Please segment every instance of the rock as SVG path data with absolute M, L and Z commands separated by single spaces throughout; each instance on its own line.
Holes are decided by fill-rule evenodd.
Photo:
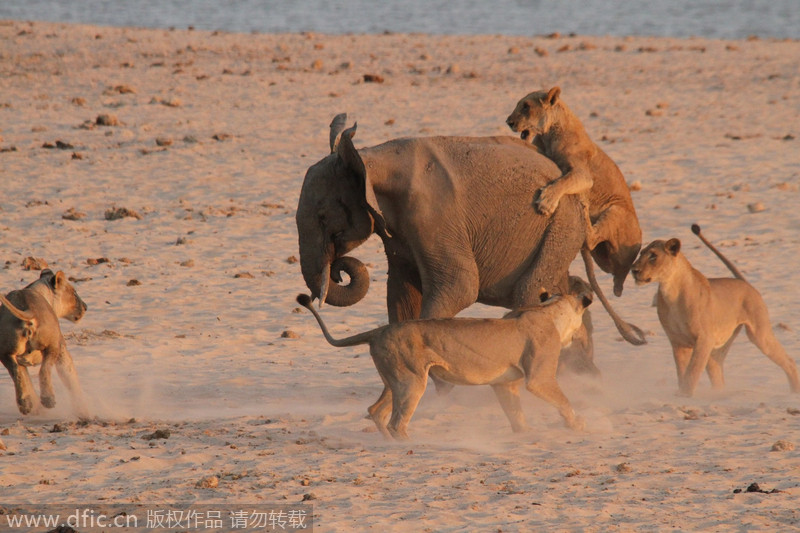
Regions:
M 756 202 L 747 205 L 748 211 L 751 213 L 756 213 L 764 211 L 766 209 L 763 203 L 761 202 Z
M 216 475 L 212 475 L 203 478 L 194 485 L 198 488 L 210 489 L 217 488 L 219 484 L 219 479 Z
M 47 268 L 48 266 L 47 262 L 41 258 L 36 258 L 29 256 L 24 259 L 21 264 L 24 270 L 42 270 Z
M 108 114 L 101 114 L 96 117 L 95 123 L 99 126 L 119 126 L 120 122 L 116 116 Z
M 142 440 L 147 440 L 168 439 L 171 435 L 170 429 L 159 429 L 150 434 L 142 436 Z
M 282 338 L 286 338 L 295 339 L 300 338 L 300 335 L 293 331 L 289 330 L 284 330 L 281 335 Z
M 771 446 L 771 451 L 792 451 L 796 448 L 793 443 L 785 440 L 778 440 Z
M 118 207 L 113 207 L 105 211 L 104 218 L 110 221 L 114 220 L 118 220 L 127 217 L 134 218 L 138 220 L 142 218 L 140 214 L 135 211 L 123 207 L 117 208 Z

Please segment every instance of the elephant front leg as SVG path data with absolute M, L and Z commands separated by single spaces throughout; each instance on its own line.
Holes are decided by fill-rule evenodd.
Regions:
M 416 269 L 409 262 L 401 261 L 390 261 L 387 282 L 387 306 L 389 322 L 392 323 L 419 318 L 422 310 L 422 293 L 420 277 Z

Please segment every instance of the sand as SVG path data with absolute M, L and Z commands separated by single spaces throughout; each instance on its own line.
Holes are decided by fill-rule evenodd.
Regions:
M 529 91 L 558 84 L 563 97 L 629 180 L 646 241 L 678 236 L 690 261 L 708 276 L 728 276 L 725 267 L 690 234 L 690 224 L 697 221 L 764 295 L 780 342 L 793 357 L 800 353 L 797 254 L 800 231 L 800 101 L 797 41 L 642 38 L 385 35 L 269 35 L 130 29 L 8 21 L 0 23 L 0 226 L 3 244 L 0 286 L 5 292 L 25 285 L 40 275 L 22 265 L 31 256 L 67 273 L 90 309 L 81 322 L 62 325 L 95 420 L 79 424 L 57 379 L 57 407 L 32 417 L 18 414 L 9 377 L 0 376 L 0 505 L 9 513 L 22 504 L 77 503 L 96 505 L 311 504 L 317 531 L 663 531 L 785 531 L 800 528 L 800 397 L 789 393 L 785 375 L 741 335 L 728 356 L 725 391 L 713 392 L 704 376 L 694 398 L 679 397 L 671 351 L 651 304 L 656 287 L 628 284 L 622 298 L 612 300 L 620 313 L 649 333 L 646 347 L 624 343 L 599 305 L 594 310 L 596 360 L 602 379 L 563 375 L 560 383 L 589 426 L 582 434 L 565 429 L 554 409 L 526 394 L 522 400 L 531 432 L 515 436 L 488 387 L 461 387 L 442 398 L 430 387 L 410 424 L 410 442 L 387 442 L 363 416 L 382 388 L 366 349 L 332 349 L 309 314 L 296 308 L 295 295 L 306 290 L 300 274 L 294 213 L 305 170 L 328 153 L 328 123 L 343 110 L 358 120 L 357 148 L 402 136 L 511 134 L 503 122 L 517 100 Z M 336 336 L 385 324 L 386 259 L 376 236 L 352 254 L 367 262 L 373 282 L 368 296 L 354 307 L 322 309 Z M 474 306 L 465 315 L 500 316 L 502 309 Z M 132 215 L 108 221 L 105 213 L 117 207 Z M 169 438 L 143 439 L 165 428 Z M 753 482 L 764 492 L 746 492 Z M 610 277 L 600 278 L 610 294 Z

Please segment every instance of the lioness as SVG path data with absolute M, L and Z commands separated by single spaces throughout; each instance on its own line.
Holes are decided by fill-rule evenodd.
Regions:
M 628 273 L 640 250 L 642 234 L 629 189 L 620 170 L 610 157 L 591 140 L 581 122 L 560 98 L 561 88 L 555 86 L 549 90 L 532 92 L 519 101 L 506 121 L 512 131 L 520 133 L 523 139 L 529 139 L 539 151 L 554 161 L 564 174 L 540 190 L 535 205 L 538 211 L 546 215 L 553 214 L 563 195 L 581 194 L 587 218 L 586 244 L 599 267 L 614 277 L 614 294 L 620 296 Z
M 13 291 L 4 296 L 0 295 L 0 361 L 7 369 L 14 383 L 18 408 L 21 414 L 35 413 L 41 404 L 50 409 L 55 406 L 55 397 L 51 379 L 51 373 L 54 365 L 70 393 L 74 409 L 83 419 L 89 416 L 71 356 L 68 351 L 58 321 L 59 316 L 75 322 L 81 319 L 87 308 L 63 272 L 46 269 L 41 272 L 39 279 L 22 289 Z M 41 364 L 39 373 L 41 402 L 34 389 L 26 367 Z
M 373 361 L 384 383 L 384 389 L 380 397 L 367 411 L 381 433 L 388 438 L 408 439 L 406 428 L 425 390 L 429 373 L 445 382 L 462 385 L 491 385 L 515 433 L 527 427 L 521 409 L 518 387 L 524 378 L 527 389 L 535 395 L 556 406 L 568 427 L 580 430 L 584 421 L 577 416 L 555 379 L 560 349 L 571 341 L 573 334 L 580 325 L 583 311 L 592 301 L 586 294 L 579 299 L 571 295 L 554 297 L 541 305 L 512 311 L 501 319 L 454 318 L 409 320 L 391 324 L 343 339 L 333 339 L 307 294 L 297 296 L 297 302 L 309 309 L 317 320 L 327 341 L 334 346 L 341 347 L 368 344 Z M 385 420 L 391 409 L 391 418 L 387 426 Z
M 680 394 L 692 396 L 702 372 L 706 369 L 713 387 L 719 389 L 724 386 L 723 367 L 724 359 L 740 329 L 744 326 L 748 337 L 763 353 L 784 370 L 793 392 L 800 392 L 800 381 L 796 364 L 787 354 L 774 335 L 765 303 L 756 289 L 742 278 L 707 278 L 692 266 L 681 252 L 681 243 L 676 237 L 668 240 L 655 240 L 644 249 L 632 268 L 632 274 L 638 285 L 659 282 L 656 298 L 658 317 L 672 346 L 677 371 Z M 694 233 L 699 234 L 699 226 Z

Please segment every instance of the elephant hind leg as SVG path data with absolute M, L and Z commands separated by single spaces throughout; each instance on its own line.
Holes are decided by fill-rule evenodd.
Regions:
M 568 197 L 562 201 L 553 216 L 542 237 L 540 245 L 533 256 L 529 267 L 519 278 L 514 288 L 511 305 L 517 307 L 535 305 L 539 303 L 539 296 L 542 289 L 552 294 L 565 294 L 568 290 L 568 273 L 569 267 L 584 243 L 585 237 L 585 228 L 582 219 L 581 207 L 577 198 Z

